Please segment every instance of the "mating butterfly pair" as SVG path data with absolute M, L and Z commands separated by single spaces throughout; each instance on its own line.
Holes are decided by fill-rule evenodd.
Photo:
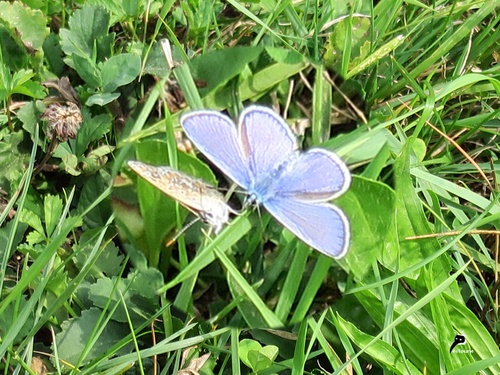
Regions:
M 193 111 L 181 117 L 181 124 L 187 136 L 206 157 L 232 180 L 248 192 L 248 201 L 260 204 L 279 222 L 304 242 L 322 253 L 334 258 L 341 258 L 347 253 L 350 234 L 348 219 L 340 209 L 327 202 L 345 192 L 350 185 L 351 177 L 349 170 L 336 154 L 327 150 L 315 148 L 300 153 L 296 138 L 285 121 L 270 109 L 259 106 L 252 106 L 242 111 L 237 128 L 229 117 L 215 111 Z M 196 213 L 217 230 L 227 223 L 231 209 L 226 203 L 222 195 L 212 187 L 198 180 L 167 167 L 155 167 L 130 160 L 129 165 L 134 171 L 167 194 Z

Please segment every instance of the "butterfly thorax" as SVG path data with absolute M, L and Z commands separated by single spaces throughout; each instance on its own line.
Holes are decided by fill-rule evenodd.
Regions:
M 247 200 L 252 202 L 256 202 L 259 204 L 263 204 L 268 200 L 276 196 L 277 193 L 276 184 L 287 170 L 289 166 L 291 161 L 295 159 L 292 156 L 291 158 L 277 167 L 272 170 L 268 173 L 264 175 L 260 176 L 260 178 L 254 182 L 253 186 L 249 189 L 250 195 Z

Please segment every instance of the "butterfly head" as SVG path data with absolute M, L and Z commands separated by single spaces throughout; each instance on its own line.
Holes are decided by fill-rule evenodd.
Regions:
M 203 211 L 199 213 L 199 216 L 203 222 L 213 227 L 216 234 L 220 232 L 223 226 L 228 222 L 229 214 L 230 213 L 226 210 L 218 212 Z

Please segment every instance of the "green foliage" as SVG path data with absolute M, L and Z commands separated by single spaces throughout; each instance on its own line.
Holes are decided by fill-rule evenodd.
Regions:
M 0 3 L 0 343 L 1 372 L 26 372 L 38 360 L 52 373 L 71 374 L 119 373 L 212 374 L 270 374 L 363 373 L 369 366 L 374 373 L 419 374 L 496 374 L 500 372 L 496 245 L 500 213 L 498 193 L 498 68 L 498 1 L 421 3 L 383 0 L 376 2 L 323 2 L 215 1 L 163 2 L 91 0 L 66 7 L 61 3 L 32 1 Z M 232 184 L 196 152 L 180 132 L 179 116 L 187 110 L 204 108 L 225 111 L 236 118 L 242 108 L 253 103 L 274 107 L 296 131 L 304 148 L 321 147 L 334 151 L 348 164 L 354 176 L 349 191 L 335 201 L 351 221 L 351 241 L 348 256 L 336 262 L 307 247 L 261 209 L 240 211 L 219 234 L 199 222 L 179 233 L 194 216 L 127 169 L 125 161 L 135 159 L 156 165 L 169 165 L 219 188 L 224 194 Z M 245 192 L 235 190 L 228 204 L 238 212 Z M 465 343 L 450 349 L 457 333 L 466 337 Z M 76 111 L 73 124 L 67 108 Z
M 32 71 L 22 69 L 11 75 L 6 66 L 3 66 L 0 77 L 0 100 L 6 100 L 15 94 L 19 94 L 38 99 L 43 97 L 42 86 L 35 82 L 30 81 L 34 75 Z
M 27 243 L 34 251 L 34 246 L 42 243 L 46 243 L 53 234 L 57 224 L 62 214 L 63 207 L 62 200 L 57 196 L 46 195 L 44 199 L 43 208 L 43 213 L 36 213 L 28 209 L 24 209 L 20 214 L 20 221 L 26 224 L 34 230 L 27 235 Z M 41 223 L 43 219 L 45 225 Z
M 262 47 L 238 47 L 234 48 L 214 51 L 199 56 L 191 62 L 191 72 L 195 78 L 205 81 L 206 86 L 200 90 L 200 95 L 204 96 L 217 89 L 219 89 L 226 85 L 229 80 L 240 75 L 247 65 L 257 58 L 262 52 Z M 232 64 L 226 64 L 229 60 Z
M 49 29 L 46 24 L 46 17 L 40 10 L 31 8 L 19 2 L 0 2 L 0 59 L 3 69 L 7 68 L 16 72 L 30 65 L 33 70 L 38 71 L 40 67 L 40 53 L 43 42 L 49 33 Z M 39 87 L 38 82 L 32 81 L 30 85 L 32 89 Z M 2 73 L 5 80 L 5 69 Z M 39 98 L 42 96 L 31 96 Z M 17 87 L 14 84 L 12 88 Z
M 87 111 L 83 111 L 83 118 L 84 120 L 75 140 L 66 145 L 61 144 L 56 150 L 54 156 L 61 158 L 65 171 L 72 175 L 77 176 L 83 173 L 90 175 L 100 169 L 107 162 L 109 153 L 110 155 L 114 148 L 108 144 L 99 145 L 96 141 L 102 140 L 111 129 L 111 118 L 105 114 L 101 114 L 94 117 Z M 97 144 L 95 148 L 89 146 Z
M 7 127 L 0 131 L 0 168 L 3 172 L 0 176 L 0 186 L 3 190 L 8 191 L 15 188 L 21 176 L 22 166 L 26 163 L 29 158 L 21 148 L 21 142 L 22 144 L 24 134 L 20 131 L 14 132 L 9 132 Z
M 104 321 L 104 325 L 100 330 L 99 335 L 96 340 L 94 330 L 101 323 L 102 317 L 101 312 L 97 309 L 91 308 L 91 309 L 83 311 L 81 316 L 65 321 L 61 326 L 61 333 L 56 336 L 54 347 L 62 358 L 66 358 L 69 363 L 74 364 L 83 363 L 96 358 L 105 352 L 123 337 L 123 331 L 124 327 L 115 321 Z M 125 345 L 114 353 L 121 355 L 125 354 L 131 350 L 131 344 Z M 81 358 L 83 354 L 86 358 Z
M 254 340 L 246 339 L 239 342 L 238 353 L 242 362 L 253 370 L 253 372 L 257 373 L 260 371 L 268 369 L 276 358 L 278 354 L 278 347 L 273 345 L 269 345 L 262 347 L 259 342 Z
M 81 78 L 88 84 L 89 93 L 99 88 L 99 92 L 89 96 L 86 103 L 89 106 L 96 104 L 102 106 L 107 104 L 118 98 L 120 94 L 115 92 L 117 88 L 132 82 L 140 73 L 140 57 L 126 52 L 116 56 L 111 55 L 115 36 L 113 33 L 108 34 L 110 15 L 104 8 L 92 6 L 85 6 L 80 10 L 76 11 L 69 19 L 69 29 L 62 29 L 60 33 L 62 50 L 67 56 L 65 63 L 74 68 Z

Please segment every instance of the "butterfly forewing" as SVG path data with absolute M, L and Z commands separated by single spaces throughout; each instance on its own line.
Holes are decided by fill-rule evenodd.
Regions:
M 214 111 L 198 111 L 183 116 L 180 121 L 185 133 L 201 152 L 205 155 L 220 169 L 235 182 L 239 185 L 245 188 L 250 188 L 250 183 L 249 168 L 248 161 L 243 154 L 243 150 L 239 141 L 236 128 L 231 120 L 226 116 Z
M 267 179 L 272 171 L 277 169 L 286 163 L 291 155 L 298 147 L 296 138 L 288 125 L 270 109 L 263 107 L 251 106 L 241 113 L 239 127 L 239 134 L 243 148 L 244 155 L 248 158 L 253 186 L 259 185 L 259 182 Z

